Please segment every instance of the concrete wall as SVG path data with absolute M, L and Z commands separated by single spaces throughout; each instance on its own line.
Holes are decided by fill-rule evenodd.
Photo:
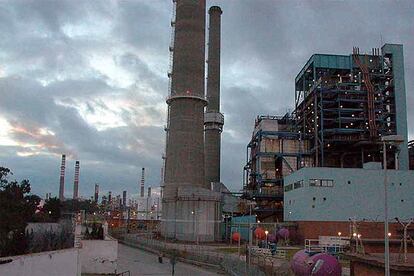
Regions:
M 162 233 L 169 238 L 174 238 L 181 240 L 207 242 L 214 241 L 216 234 L 215 232 L 220 222 L 217 218 L 217 213 L 219 206 L 219 201 L 187 200 L 185 201 L 167 202 L 163 204 L 169 208 L 164 208 L 172 213 L 166 213 L 167 218 L 162 220 Z M 174 219 L 167 219 L 172 217 Z
M 57 233 L 61 231 L 62 229 L 62 225 L 58 223 L 39 223 L 29 222 L 27 226 L 26 227 L 26 231 L 30 231 L 29 232 L 33 231 L 34 234 L 39 233 L 50 232 Z
M 78 256 L 79 252 L 76 248 L 62 250 L 52 251 L 30 254 L 1 258 L 0 260 L 12 260 L 12 262 L 0 264 L 0 275 L 15 276 L 41 276 L 50 275 L 69 276 L 80 275 L 80 269 L 78 265 Z
M 115 273 L 117 268 L 118 250 L 118 241 L 111 238 L 107 240 L 82 240 L 82 247 L 80 250 L 80 255 L 81 269 L 82 273 L 99 274 L 106 274 Z
M 383 252 L 382 254 L 363 255 L 349 254 L 346 255 L 350 258 L 350 276 L 380 276 L 384 275 L 384 269 Z M 396 276 L 414 275 L 414 265 L 410 262 L 406 264 L 394 262 L 393 259 L 397 258 L 396 254 L 391 254 L 390 273 L 391 275 Z
M 378 221 L 383 221 L 384 207 L 384 170 L 327 168 L 303 168 L 285 178 L 285 187 L 299 181 L 303 181 L 303 187 L 284 192 L 284 219 L 287 221 L 348 221 L 350 217 L 355 217 L 360 220 L 364 219 Z M 412 199 L 414 196 L 414 171 L 394 170 L 388 170 L 388 208 L 390 221 L 395 218 L 406 219 L 414 217 L 414 202 Z M 309 179 L 322 179 L 333 180 L 333 187 L 309 186 Z

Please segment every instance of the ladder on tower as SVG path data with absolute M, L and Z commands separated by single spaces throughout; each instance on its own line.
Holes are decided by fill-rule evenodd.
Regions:
M 169 50 L 170 54 L 169 58 L 168 85 L 168 97 L 172 96 L 172 77 L 173 63 L 174 51 L 175 33 L 176 11 L 176 0 L 172 0 L 173 4 L 173 9 L 171 23 L 171 29 Z M 167 123 L 165 127 L 164 128 L 166 135 L 165 147 L 165 151 L 162 157 L 163 161 L 163 166 L 164 168 L 163 173 L 165 176 L 166 170 L 166 168 L 167 158 L 166 158 L 169 136 L 170 120 L 169 122 L 170 114 L 170 107 L 168 103 L 167 106 Z M 166 177 L 162 177 L 163 180 Z

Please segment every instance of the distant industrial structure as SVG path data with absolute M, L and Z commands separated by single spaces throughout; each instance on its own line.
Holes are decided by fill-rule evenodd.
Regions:
M 62 201 L 64 200 L 64 187 L 65 169 L 66 155 L 64 154 L 62 154 L 60 170 L 60 174 L 59 191 L 59 200 Z
M 79 180 L 80 162 L 78 161 L 76 161 L 75 166 L 74 184 L 73 197 L 73 199 L 78 199 L 79 197 L 78 188 L 79 190 Z
M 127 203 L 127 191 L 123 191 L 122 198 L 122 204 L 121 208 L 124 209 L 126 209 Z
M 375 220 L 384 220 L 383 209 L 384 196 L 382 187 L 384 155 L 387 169 L 394 169 L 389 174 L 390 188 L 390 211 L 392 216 L 413 217 L 414 204 L 407 198 L 414 196 L 412 186 L 409 181 L 414 175 L 409 169 L 406 99 L 404 72 L 403 49 L 402 45 L 386 44 L 380 49 L 372 49 L 371 54 L 361 54 L 358 48 L 354 48 L 352 55 L 334 55 L 314 54 L 306 63 L 295 79 L 295 107 L 293 112 L 280 116 L 257 116 L 252 137 L 247 147 L 247 163 L 244 169 L 243 197 L 257 202 L 254 212 L 261 221 L 271 222 L 278 221 L 311 221 L 309 227 L 316 227 L 315 221 L 346 221 L 347 228 L 350 218 L 356 216 L 360 219 Z M 404 138 L 401 144 L 386 143 L 386 154 L 382 151 L 385 143 L 382 139 L 391 135 Z M 414 149 L 410 146 L 410 160 L 414 160 Z
M 219 235 L 219 223 L 221 218 L 220 203 L 220 194 L 212 190 L 210 181 L 219 180 L 220 164 L 220 134 L 223 123 L 223 117 L 219 110 L 219 73 L 220 21 L 221 9 L 217 7 L 210 7 L 210 41 L 209 60 L 211 57 L 211 69 L 209 64 L 208 77 L 209 81 L 208 98 L 210 102 L 205 98 L 205 39 L 206 1 L 176 0 L 173 4 L 174 13 L 171 25 L 173 27 L 172 42 L 170 46 L 171 56 L 171 65 L 169 95 L 167 100 L 168 108 L 168 120 L 166 130 L 166 142 L 165 171 L 163 197 L 163 214 L 161 230 L 161 234 L 166 237 L 190 241 L 214 241 Z M 207 179 L 205 162 L 209 162 L 207 172 Z M 207 114 L 203 113 L 207 105 Z M 205 155 L 205 151 L 212 154 Z M 206 145 L 203 143 L 206 136 Z
M 95 203 L 98 203 L 99 197 L 99 184 L 96 183 L 95 185 L 94 194 L 94 199 Z
M 140 189 L 140 193 L 141 197 L 144 197 L 145 185 L 145 168 L 142 168 L 141 181 Z
M 147 192 L 147 196 L 142 197 L 140 196 L 132 196 L 129 200 L 130 217 L 131 219 L 146 220 L 158 220 L 161 218 L 162 210 L 161 187 L 151 187 Z

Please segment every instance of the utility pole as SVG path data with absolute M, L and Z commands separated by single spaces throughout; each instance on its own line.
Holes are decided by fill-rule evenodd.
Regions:
M 383 159 L 384 181 L 384 244 L 385 242 L 384 250 L 385 276 L 390 276 L 390 268 L 389 245 L 389 239 L 388 232 L 389 234 L 388 223 L 388 209 L 387 176 L 387 164 L 386 145 L 387 143 L 396 145 L 397 146 L 404 142 L 404 138 L 400 135 L 389 135 L 387 136 L 382 136 L 381 140 L 383 144 Z M 398 167 L 398 165 L 395 166 Z
M 387 184 L 387 171 L 386 150 L 386 143 L 387 142 L 383 141 L 383 153 L 384 185 L 384 245 L 385 243 L 384 247 L 385 269 L 385 276 L 390 276 L 390 265 L 389 250 L 388 223 L 388 205 Z

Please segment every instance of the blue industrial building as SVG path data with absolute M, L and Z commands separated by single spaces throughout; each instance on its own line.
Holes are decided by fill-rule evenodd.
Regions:
M 354 48 L 351 55 L 337 55 L 313 54 L 295 78 L 295 106 L 294 111 L 283 116 L 259 116 L 255 123 L 255 127 L 252 138 L 247 147 L 247 162 L 244 177 L 244 196 L 257 202 L 256 213 L 262 221 L 281 221 L 280 214 L 283 213 L 283 219 L 289 221 L 345 221 L 352 217 L 360 219 L 381 220 L 383 211 L 383 186 L 384 182 L 382 140 L 385 136 L 396 135 L 404 140 L 399 144 L 388 144 L 386 165 L 389 173 L 390 205 L 391 216 L 406 218 L 414 216 L 414 203 L 410 203 L 410 198 L 414 198 L 414 185 L 409 182 L 414 175 L 409 169 L 407 118 L 404 72 L 403 46 L 398 44 L 385 44 L 381 49 L 373 48 L 370 54 L 361 54 L 358 48 Z

